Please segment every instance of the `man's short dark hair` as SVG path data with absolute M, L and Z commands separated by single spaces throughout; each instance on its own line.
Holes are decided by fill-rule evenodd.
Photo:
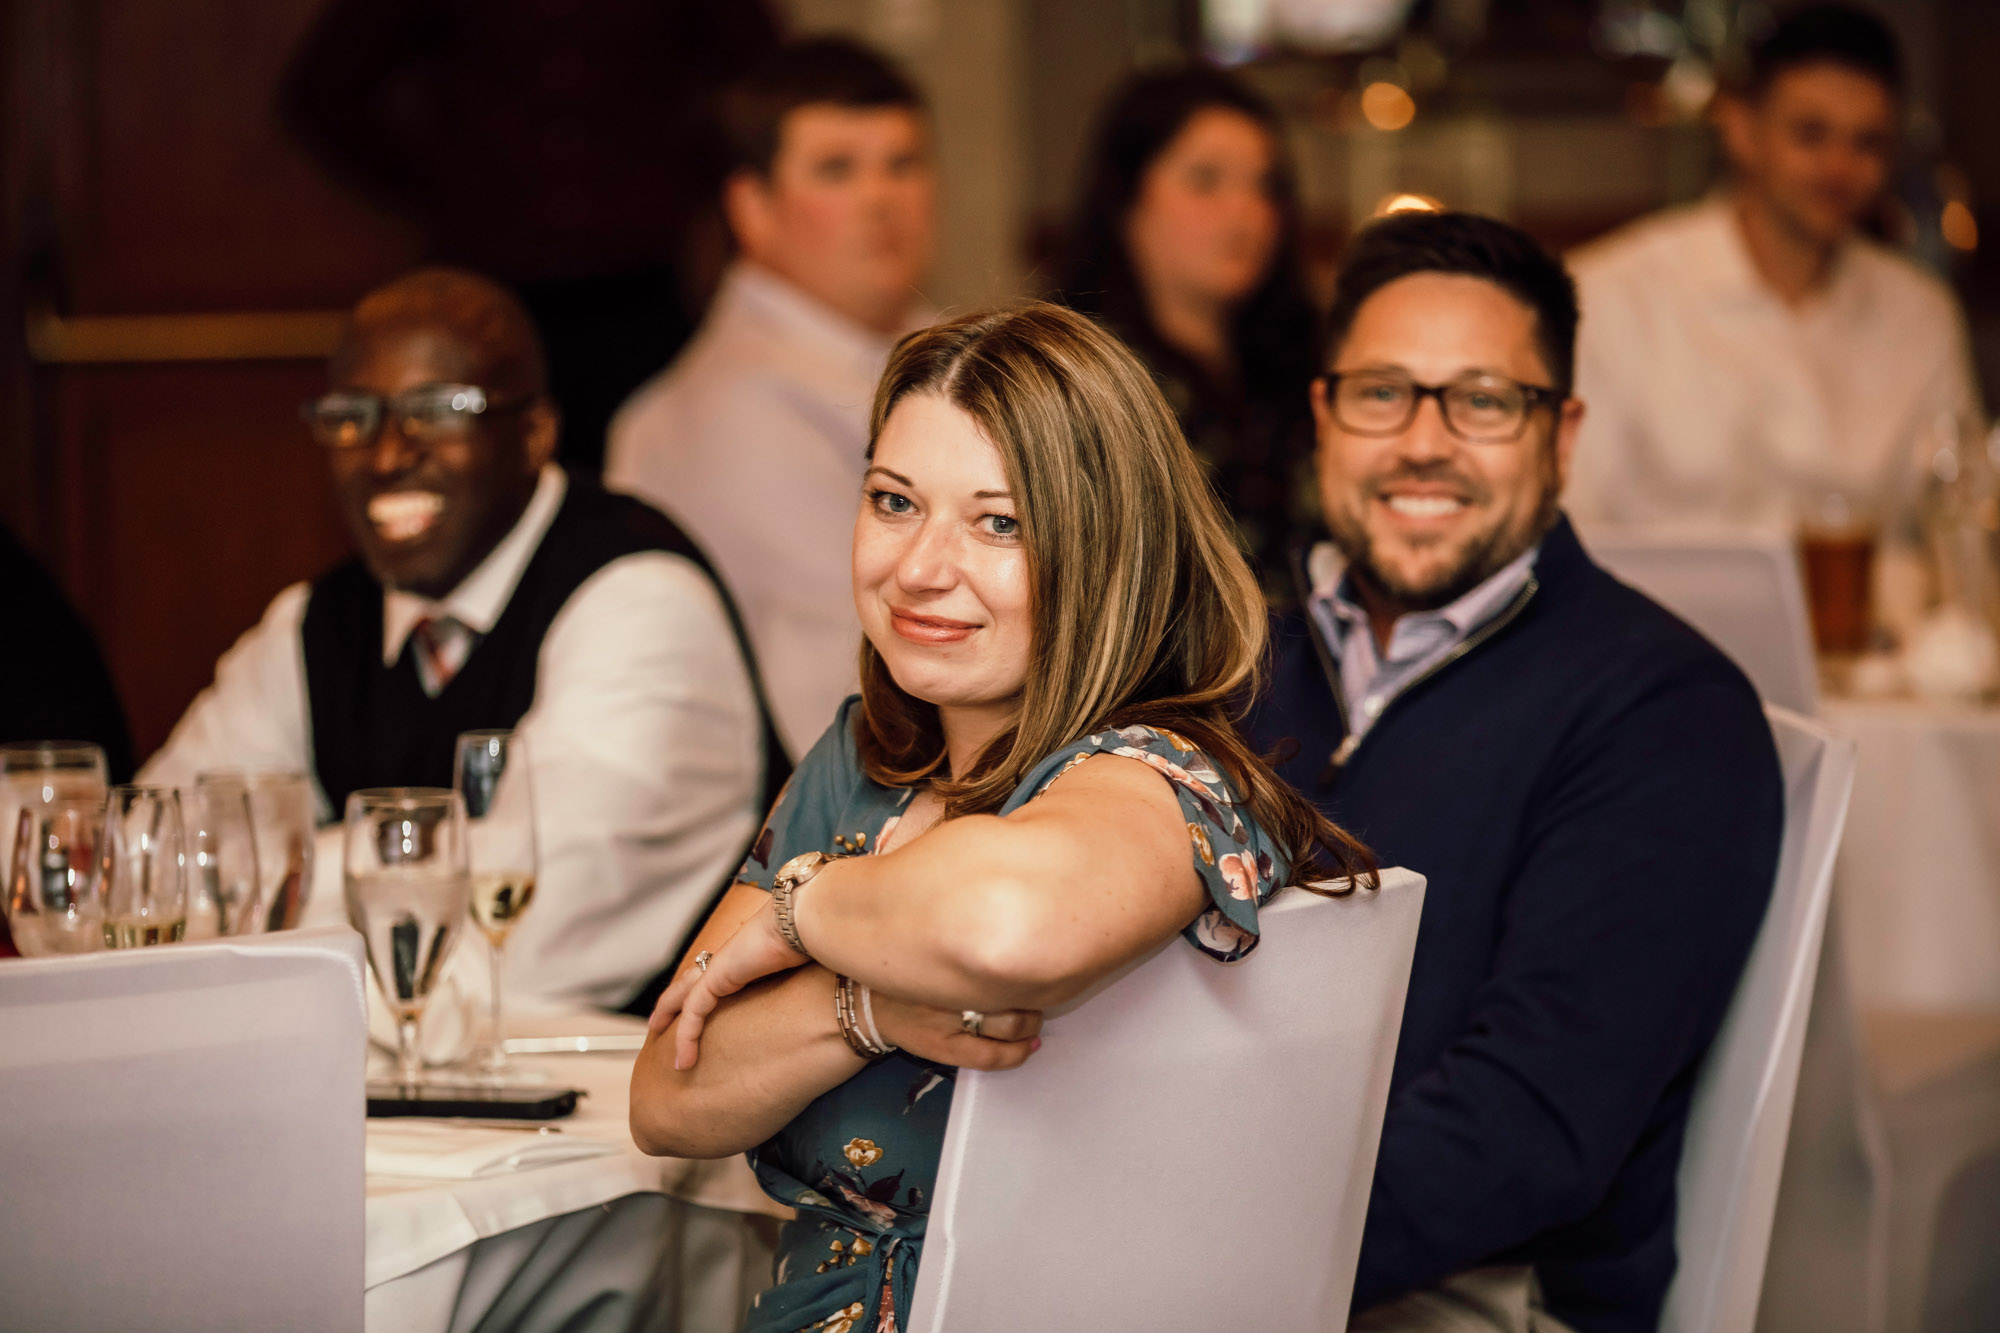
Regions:
M 1905 77 L 1899 44 L 1892 29 L 1878 15 L 1852 5 L 1836 3 L 1812 3 L 1782 13 L 1774 27 L 1752 45 L 1749 51 L 1747 93 L 1752 99 L 1762 96 L 1781 73 L 1804 66 L 1828 62 L 1875 79 L 1890 95 L 1900 98 L 1905 91 Z
M 732 171 L 747 169 L 768 177 L 776 156 L 785 116 L 810 104 L 828 104 L 851 109 L 903 108 L 921 114 L 925 100 L 913 82 L 889 60 L 861 43 L 843 37 L 821 37 L 787 43 L 758 64 L 724 97 L 723 122 Z
M 1401 278 L 1425 272 L 1469 276 L 1492 282 L 1522 302 L 1535 314 L 1537 343 L 1555 389 L 1566 395 L 1572 389 L 1578 308 L 1575 284 L 1561 263 L 1524 232 L 1498 220 L 1467 213 L 1410 213 L 1396 214 L 1369 225 L 1358 235 L 1339 272 L 1327 327 L 1328 357 L 1338 353 L 1360 308 L 1376 291 Z

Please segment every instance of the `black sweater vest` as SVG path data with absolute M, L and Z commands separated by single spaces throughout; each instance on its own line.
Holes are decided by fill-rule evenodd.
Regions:
M 465 730 L 512 728 L 526 712 L 534 699 L 540 646 L 553 621 L 577 589 L 601 568 L 627 555 L 661 550 L 693 561 L 716 585 L 757 694 L 765 771 L 763 807 L 767 809 L 790 771 L 758 682 L 755 660 L 735 607 L 703 554 L 667 517 L 637 500 L 607 492 L 593 481 L 571 475 L 563 502 L 495 624 L 436 698 L 425 695 L 413 663 L 414 635 L 394 665 L 382 665 L 383 588 L 359 559 L 341 565 L 314 583 L 302 625 L 302 642 L 316 774 L 337 818 L 352 790 L 375 786 L 452 786 L 455 738 Z

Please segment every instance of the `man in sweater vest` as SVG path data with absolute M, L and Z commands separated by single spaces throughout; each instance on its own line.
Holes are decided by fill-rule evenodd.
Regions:
M 1277 626 L 1273 676 L 1247 724 L 1256 744 L 1290 753 L 1280 771 L 1389 864 L 1424 873 L 1428 887 L 1357 1276 L 1353 1329 L 1637 1332 L 1654 1328 L 1674 1269 L 1675 1178 L 1695 1075 L 1727 1007 L 1769 898 L 1782 824 L 1781 778 L 1770 733 L 1748 680 L 1698 633 L 1591 563 L 1558 506 L 1583 406 L 1570 393 L 1577 302 L 1567 273 L 1520 231 L 1480 217 L 1418 214 L 1388 218 L 1358 237 L 1336 286 L 1326 375 L 1313 386 L 1321 499 L 1333 540 L 1300 562 L 1304 609 Z
M 620 1006 L 665 967 L 740 858 L 783 767 L 736 614 L 700 552 L 660 513 L 553 465 L 559 425 L 534 328 L 516 300 L 491 282 L 463 271 L 424 269 L 366 296 L 331 364 L 330 391 L 304 409 L 360 554 L 311 584 L 287 587 L 228 654 L 143 776 L 151 782 L 187 783 L 210 767 L 277 766 L 310 772 L 322 820 L 337 825 L 349 792 L 384 785 L 451 786 L 455 738 L 466 729 L 515 728 L 525 739 L 534 780 L 540 865 L 536 899 L 508 940 L 509 988 L 548 999 Z M 311 919 L 340 920 L 338 828 L 322 833 Z

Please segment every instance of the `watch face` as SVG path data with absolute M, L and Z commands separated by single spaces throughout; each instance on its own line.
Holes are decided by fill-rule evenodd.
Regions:
M 818 865 L 827 859 L 823 852 L 813 851 L 800 854 L 790 859 L 780 867 L 774 879 L 774 885 L 783 882 L 796 882 L 816 869 Z

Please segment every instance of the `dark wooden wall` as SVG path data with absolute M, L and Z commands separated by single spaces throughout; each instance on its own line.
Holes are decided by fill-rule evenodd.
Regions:
M 143 757 L 158 745 L 224 650 L 283 585 L 321 570 L 346 550 L 321 459 L 296 422 L 296 407 L 322 382 L 318 357 L 335 327 L 328 317 L 297 319 L 286 312 L 336 311 L 416 257 L 414 237 L 326 183 L 281 133 L 271 106 L 278 74 L 317 4 L 311 0 L 0 0 L 7 33 L 6 215 L 8 332 L 0 343 L 0 392 L 10 391 L 0 428 L 0 512 L 57 571 L 101 637 Z

